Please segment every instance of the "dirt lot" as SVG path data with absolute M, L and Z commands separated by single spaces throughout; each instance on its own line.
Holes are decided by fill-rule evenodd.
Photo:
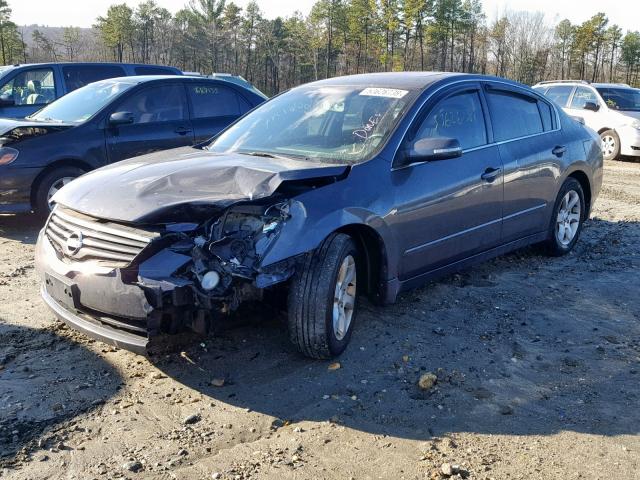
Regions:
M 573 254 L 561 259 L 547 259 L 533 249 L 520 251 L 408 293 L 397 304 L 385 308 L 363 307 L 350 349 L 340 359 L 340 368 L 302 358 L 289 346 L 281 320 L 268 314 L 244 316 L 240 324 L 188 349 L 147 359 L 88 340 L 57 322 L 40 301 L 32 254 L 38 226 L 30 217 L 0 217 L 0 478 L 31 479 L 59 478 L 206 479 L 284 478 L 387 479 L 438 478 L 443 463 L 459 465 L 473 479 L 638 479 L 640 465 L 640 163 L 607 163 L 604 190 Z M 437 374 L 437 384 L 425 394 L 415 383 L 426 371 Z

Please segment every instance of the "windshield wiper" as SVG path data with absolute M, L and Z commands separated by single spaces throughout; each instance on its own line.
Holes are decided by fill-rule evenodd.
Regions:
M 254 156 L 258 157 L 279 159 L 292 160 L 302 160 L 307 161 L 311 159 L 309 157 L 295 156 L 289 156 L 274 154 L 269 152 L 257 151 L 243 152 L 237 151 L 232 153 L 238 153 L 244 155 Z
M 245 155 L 247 155 L 269 158 L 277 158 L 279 157 L 275 155 L 267 152 L 251 151 L 253 152 L 238 152 Z

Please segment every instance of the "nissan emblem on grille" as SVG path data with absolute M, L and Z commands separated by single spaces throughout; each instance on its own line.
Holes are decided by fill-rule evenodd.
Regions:
M 71 256 L 76 255 L 83 245 L 83 237 L 82 233 L 78 231 L 75 231 L 70 233 L 66 241 L 66 247 L 67 253 Z

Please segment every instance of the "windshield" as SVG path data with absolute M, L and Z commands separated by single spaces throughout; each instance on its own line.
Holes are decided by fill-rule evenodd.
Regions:
M 94 115 L 113 99 L 125 91 L 134 86 L 137 82 L 130 80 L 105 80 L 90 84 L 69 93 L 27 118 L 31 120 L 40 121 L 46 121 L 80 123 L 88 119 Z
M 371 88 L 350 86 L 332 87 L 302 87 L 283 94 L 264 104 L 246 116 L 222 134 L 208 146 L 211 151 L 223 153 L 235 152 L 255 155 L 296 157 L 331 163 L 358 163 L 369 159 L 378 148 L 383 145 L 417 92 L 392 88 Z
M 626 111 L 640 111 L 640 91 L 629 88 L 596 88 L 609 108 Z

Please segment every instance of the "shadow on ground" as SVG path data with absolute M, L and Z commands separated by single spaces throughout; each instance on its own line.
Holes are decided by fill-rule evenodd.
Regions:
M 382 308 L 363 305 L 350 349 L 339 359 L 340 369 L 328 370 L 329 362 L 305 360 L 289 346 L 284 319 L 258 313 L 240 320 L 254 324 L 224 331 L 215 338 L 186 351 L 194 366 L 177 353 L 153 360 L 166 374 L 216 400 L 276 417 L 275 421 L 330 420 L 358 430 L 398 437 L 421 439 L 461 431 L 489 434 L 550 434 L 565 430 L 607 435 L 637 434 L 640 429 L 640 364 L 640 303 L 636 287 L 640 282 L 640 226 L 634 222 L 609 222 L 598 220 L 589 223 L 575 252 L 563 258 L 546 258 L 533 249 L 521 250 L 404 295 L 397 304 Z M 426 392 L 415 386 L 419 376 L 428 371 L 438 374 L 438 385 Z M 225 379 L 224 387 L 212 386 L 213 379 Z
M 0 237 L 20 241 L 26 244 L 35 244 L 39 230 L 43 227 L 44 223 L 43 219 L 33 214 L 5 214 L 7 215 L 0 214 Z
M 42 330 L 6 324 L 0 317 L 0 466 L 21 453 L 27 454 L 35 439 L 48 432 L 41 441 L 43 448 L 55 448 L 61 439 L 56 434 L 56 427 L 97 406 L 116 393 L 122 383 L 119 374 L 103 359 L 89 350 L 58 333 L 59 324 Z

